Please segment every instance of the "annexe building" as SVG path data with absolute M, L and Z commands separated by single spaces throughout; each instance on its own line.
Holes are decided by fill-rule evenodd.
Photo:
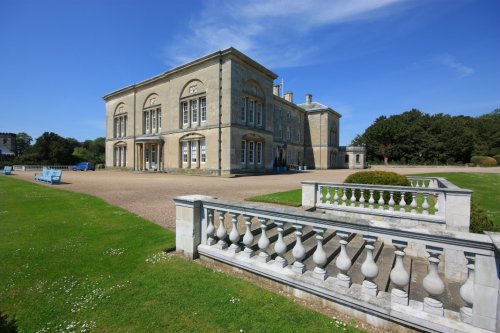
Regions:
M 157 171 L 220 175 L 244 173 L 259 173 L 271 171 L 277 163 L 304 164 L 311 168 L 325 169 L 329 168 L 362 167 L 364 163 L 364 149 L 356 150 L 357 158 L 351 156 L 349 162 L 345 157 L 349 150 L 339 147 L 339 120 L 341 115 L 329 107 L 312 101 L 312 95 L 308 94 L 304 103 L 296 105 L 293 101 L 293 94 L 289 92 L 280 97 L 280 87 L 273 85 L 277 75 L 234 48 L 229 48 L 208 55 L 149 79 L 113 92 L 103 97 L 106 103 L 106 167 L 126 168 L 141 171 L 153 170 Z

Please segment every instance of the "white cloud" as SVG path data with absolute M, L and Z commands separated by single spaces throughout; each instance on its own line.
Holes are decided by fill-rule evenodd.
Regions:
M 476 71 L 472 68 L 467 66 L 459 62 L 453 57 L 449 55 L 445 55 L 445 56 L 438 57 L 437 61 L 443 65 L 444 65 L 453 70 L 461 77 L 466 77 L 471 75 Z
M 172 66 L 180 64 L 206 54 L 232 46 L 262 62 L 268 66 L 277 67 L 286 67 L 315 62 L 314 56 L 319 50 L 318 41 L 319 29 L 328 25 L 360 20 L 377 18 L 386 11 L 380 10 L 389 8 L 395 3 L 404 0 L 335 0 L 331 1 L 317 0 L 300 1 L 292 0 L 258 0 L 254 1 L 212 1 L 206 2 L 200 13 L 190 18 L 189 24 L 186 31 L 179 32 L 170 45 L 165 48 L 165 52 L 167 63 Z

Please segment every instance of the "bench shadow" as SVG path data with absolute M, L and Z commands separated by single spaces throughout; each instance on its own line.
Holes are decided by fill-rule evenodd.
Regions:
M 9 318 L 7 315 L 0 312 L 0 332 L 3 333 L 16 333 L 18 332 L 15 318 Z

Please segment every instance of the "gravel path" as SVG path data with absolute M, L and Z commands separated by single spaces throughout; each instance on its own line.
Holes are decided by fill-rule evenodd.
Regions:
M 342 181 L 349 175 L 357 170 L 341 170 L 317 170 L 293 174 L 286 174 L 240 177 L 234 178 L 208 177 L 151 173 L 138 173 L 119 171 L 76 172 L 72 171 L 64 171 L 62 177 L 63 183 L 55 187 L 62 189 L 90 194 L 100 197 L 109 202 L 124 208 L 175 232 L 175 206 L 172 199 L 180 195 L 199 194 L 217 197 L 222 199 L 241 200 L 250 196 L 294 189 L 300 187 L 300 182 L 305 180 L 316 181 Z M 387 168 L 377 167 L 376 170 L 386 170 L 406 174 L 430 172 L 477 172 L 500 173 L 500 167 L 490 168 L 438 167 L 429 167 Z M 12 177 L 33 181 L 33 172 L 16 172 Z

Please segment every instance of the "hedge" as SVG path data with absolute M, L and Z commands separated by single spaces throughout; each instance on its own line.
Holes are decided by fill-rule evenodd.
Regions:
M 480 165 L 478 166 L 485 167 L 490 167 L 495 166 L 499 163 L 497 163 L 497 159 L 492 157 L 486 156 L 473 156 L 471 159 L 471 163 L 475 166 Z M 499 156 L 500 158 L 499 154 L 495 156 Z
M 409 180 L 404 176 L 394 172 L 380 171 L 360 171 L 347 177 L 344 183 L 359 184 L 385 185 L 404 186 L 411 186 Z M 401 196 L 399 192 L 395 192 L 393 198 L 396 204 L 400 204 Z M 410 193 L 406 193 L 405 200 L 408 205 L 411 202 L 412 198 Z M 384 192 L 384 200 L 386 204 L 390 199 L 390 192 Z M 374 199 L 377 203 L 381 195 L 376 190 L 374 193 Z M 365 200 L 368 201 L 370 196 L 370 192 L 366 191 L 364 193 Z M 351 191 L 348 189 L 346 194 L 349 199 L 351 195 Z M 359 190 L 355 190 L 355 194 L 359 199 Z

